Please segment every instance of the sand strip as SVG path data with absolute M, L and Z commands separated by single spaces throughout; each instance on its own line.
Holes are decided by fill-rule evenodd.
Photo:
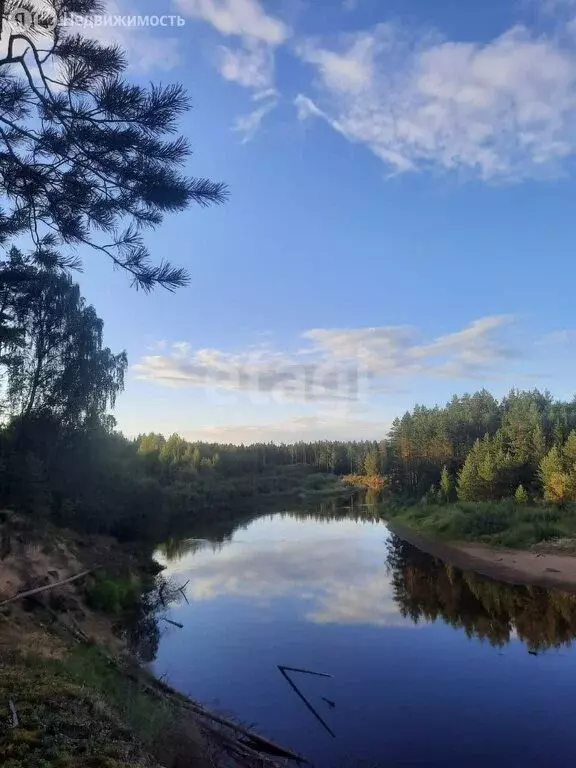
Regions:
M 482 544 L 463 542 L 445 542 L 429 538 L 409 528 L 393 522 L 387 524 L 390 531 L 417 548 L 462 570 L 471 570 L 490 578 L 512 584 L 536 585 L 548 588 L 552 587 L 576 594 L 576 556 L 569 554 L 555 554 L 546 552 L 497 549 Z

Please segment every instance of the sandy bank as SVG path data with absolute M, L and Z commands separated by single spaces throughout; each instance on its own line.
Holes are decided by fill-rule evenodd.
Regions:
M 482 544 L 463 542 L 445 542 L 429 538 L 409 528 L 392 522 L 388 524 L 389 530 L 417 548 L 462 570 L 471 570 L 490 578 L 512 584 L 533 585 L 556 588 L 569 592 L 576 593 L 576 554 L 546 552 L 546 545 L 531 551 L 496 549 Z

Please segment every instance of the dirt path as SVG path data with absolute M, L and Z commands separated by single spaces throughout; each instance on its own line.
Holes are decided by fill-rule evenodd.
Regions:
M 462 542 L 447 542 L 431 539 L 404 526 L 389 522 L 388 527 L 390 531 L 419 549 L 433 556 L 450 563 L 461 570 L 471 570 L 488 577 L 511 584 L 537 585 L 544 587 L 552 587 L 576 594 L 576 556 L 572 554 L 558 554 L 547 551 L 528 551 L 501 549 L 495 549 L 482 544 Z

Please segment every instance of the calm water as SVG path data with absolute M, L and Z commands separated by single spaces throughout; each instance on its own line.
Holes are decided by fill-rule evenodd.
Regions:
M 382 523 L 311 519 L 285 514 L 255 520 L 219 547 L 191 542 L 171 547 L 168 571 L 180 584 L 190 580 L 186 590 L 188 602 L 171 610 L 168 617 L 185 625 L 183 631 L 165 624 L 154 668 L 174 686 L 216 709 L 234 713 L 246 723 L 255 723 L 260 732 L 300 752 L 321 768 L 423 764 L 440 766 L 565 765 L 573 761 L 576 739 L 574 704 L 576 700 L 576 657 L 569 643 L 576 634 L 576 597 L 539 589 L 514 588 L 455 570 L 421 553 L 392 535 Z M 331 679 L 295 673 L 290 677 L 335 736 L 331 735 L 279 673 L 278 664 L 333 674 Z

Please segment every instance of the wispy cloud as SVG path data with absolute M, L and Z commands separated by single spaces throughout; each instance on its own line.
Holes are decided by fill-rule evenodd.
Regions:
M 262 394 L 281 401 L 315 402 L 320 400 L 345 402 L 362 399 L 372 391 L 388 391 L 400 377 L 421 376 L 445 376 L 470 379 L 498 376 L 504 366 L 520 357 L 520 351 L 506 343 L 505 331 L 514 318 L 506 315 L 484 317 L 469 324 L 466 328 L 427 340 L 419 330 L 408 326 L 390 326 L 350 329 L 310 329 L 303 333 L 304 346 L 294 351 L 277 349 L 268 344 L 235 352 L 211 349 L 194 350 L 185 342 L 175 342 L 167 353 L 144 356 L 133 368 L 137 376 L 166 385 L 200 387 Z
M 259 40 L 273 46 L 277 46 L 287 39 L 290 34 L 290 28 L 277 18 L 267 14 L 258 0 L 177 0 L 177 6 L 183 14 L 205 21 L 212 25 L 217 31 L 226 36 L 239 36 Z
M 233 129 L 241 134 L 243 143 L 250 141 L 257 133 L 266 115 L 276 107 L 277 101 L 274 99 L 267 101 L 260 106 L 258 106 L 250 112 L 245 115 L 240 116 L 234 121 Z
M 252 91 L 252 100 L 263 102 L 246 115 L 237 118 L 233 128 L 242 134 L 244 143 L 255 135 L 265 116 L 275 108 L 278 102 L 278 96 L 275 84 L 274 49 L 291 35 L 291 30 L 282 20 L 267 13 L 257 0 L 176 0 L 182 13 L 207 22 L 222 35 L 240 38 L 236 46 L 220 46 L 217 66 L 222 77 Z
M 268 92 L 274 88 L 274 68 L 273 55 L 269 47 L 256 41 L 248 40 L 242 48 L 232 49 L 223 45 L 220 50 L 219 71 L 225 79 L 254 90 L 256 94 Z
M 415 35 L 394 24 L 381 24 L 370 30 L 343 36 L 331 47 L 315 39 L 296 45 L 297 55 L 316 70 L 317 98 L 302 94 L 297 101 L 301 118 L 314 114 L 321 117 L 349 140 L 367 145 L 393 172 L 415 171 L 435 167 L 447 170 L 465 170 L 486 179 L 515 180 L 558 172 L 576 151 L 576 52 L 573 38 L 540 36 L 520 24 L 488 43 L 448 41 L 428 30 Z

